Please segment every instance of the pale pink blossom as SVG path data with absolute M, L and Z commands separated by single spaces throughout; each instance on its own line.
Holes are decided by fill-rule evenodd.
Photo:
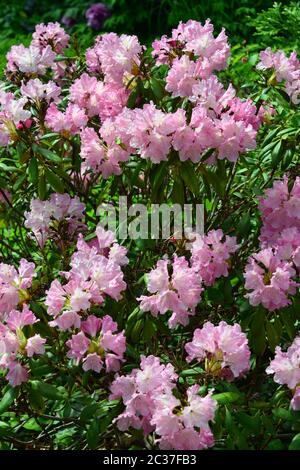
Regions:
M 216 279 L 222 276 L 227 277 L 229 273 L 229 265 L 232 255 L 238 250 L 239 246 L 236 242 L 236 237 L 225 236 L 222 230 L 218 229 L 219 230 L 212 230 L 206 235 L 201 236 L 197 234 L 195 235 L 195 239 L 191 244 L 191 263 L 193 268 L 202 278 L 204 283 L 209 286 L 213 285 Z
M 42 338 L 39 334 L 35 334 L 35 335 L 31 337 L 27 340 L 26 348 L 27 356 L 31 358 L 34 354 L 38 355 L 42 355 L 45 353 L 45 349 L 44 344 L 46 341 L 46 339 Z
M 56 132 L 64 134 L 69 134 L 73 135 L 77 134 L 86 126 L 88 122 L 88 118 L 86 114 L 84 109 L 81 109 L 78 105 L 70 103 L 64 112 L 60 111 L 54 103 L 52 103 L 47 110 L 45 118 L 45 124 L 52 130 Z
M 239 324 L 229 325 L 223 321 L 216 327 L 211 322 L 206 322 L 201 329 L 195 329 L 192 342 L 186 344 L 185 348 L 188 354 L 187 361 L 190 362 L 195 359 L 200 362 L 206 359 L 206 371 L 211 374 L 226 378 L 231 380 L 244 374 L 250 369 L 250 352 L 246 335 L 242 331 Z
M 295 295 L 297 284 L 294 279 L 296 276 L 296 272 L 291 263 L 283 260 L 278 255 L 274 249 L 270 248 L 266 248 L 257 253 L 252 255 L 249 259 L 245 269 L 245 288 L 249 291 L 246 295 L 251 305 L 255 306 L 262 304 L 267 310 L 271 311 L 285 307 L 292 303 L 288 296 Z
M 42 23 L 35 26 L 35 31 L 32 36 L 32 40 L 31 44 L 36 47 L 42 50 L 49 46 L 57 53 L 62 53 L 68 46 L 70 37 L 60 25 L 58 22 L 51 22 L 47 24 Z
M 153 316 L 171 311 L 172 315 L 169 321 L 170 328 L 174 328 L 178 324 L 187 325 L 189 321 L 189 316 L 194 315 L 196 305 L 200 302 L 202 289 L 201 284 L 202 280 L 200 275 L 196 273 L 194 269 L 189 267 L 187 260 L 183 257 L 179 257 L 175 256 L 172 264 L 167 260 L 158 260 L 156 268 L 149 272 L 147 286 L 148 292 L 153 295 L 146 296 L 144 295 L 139 298 L 140 306 L 143 311 L 150 311 Z M 172 267 L 173 274 L 170 277 L 167 266 Z
M 27 49 L 23 44 L 17 46 L 13 46 L 7 54 L 7 60 L 6 73 L 19 71 L 25 74 L 31 74 L 44 75 L 48 68 L 52 68 L 54 65 L 54 60 L 56 57 L 55 53 L 49 45 L 41 50 L 34 45 L 30 45 Z
M 40 81 L 37 77 L 36 79 L 32 79 L 26 82 L 27 83 L 22 83 L 20 90 L 23 96 L 28 98 L 34 102 L 38 102 L 44 101 L 49 104 L 50 102 L 59 103 L 60 99 L 61 88 L 56 85 L 53 81 L 49 81 L 49 82 L 45 84 Z
M 270 363 L 266 370 L 267 374 L 274 374 L 274 381 L 282 385 L 287 385 L 293 392 L 293 397 L 291 401 L 291 408 L 295 410 L 300 410 L 300 389 L 299 385 L 300 381 L 300 338 L 298 335 L 285 353 L 279 346 L 276 347 L 275 352 L 275 358 Z
M 140 60 L 139 56 L 143 49 L 136 36 L 131 36 L 124 34 L 120 36 L 114 33 L 106 33 L 96 38 L 95 45 L 94 47 L 87 50 L 86 57 L 87 67 L 90 72 L 102 72 L 104 75 L 104 81 L 107 83 L 113 83 L 122 86 L 125 73 L 131 73 L 140 64 Z M 112 55 L 111 51 L 115 51 Z
M 59 229 L 59 223 L 65 232 L 66 231 L 70 239 L 74 238 L 80 231 L 85 229 L 84 218 L 83 213 L 85 209 L 85 205 L 81 203 L 78 197 L 72 198 L 67 194 L 52 193 L 49 200 L 44 201 L 37 199 L 32 199 L 30 205 L 30 211 L 25 212 L 25 226 L 33 231 L 33 233 L 40 246 L 44 246 L 46 240 L 50 237 L 55 240 L 59 240 L 60 236 Z
M 92 370 L 96 372 L 100 372 L 103 366 L 105 359 L 106 370 L 107 372 L 119 370 L 126 348 L 126 340 L 123 332 L 117 334 L 117 324 L 113 321 L 111 317 L 106 315 L 102 320 L 91 314 L 87 319 L 81 323 L 81 330 L 78 334 L 74 335 L 68 340 L 66 344 L 69 348 L 67 356 L 76 360 L 77 364 L 82 360 L 82 366 L 85 371 Z M 86 335 L 90 336 L 89 339 Z

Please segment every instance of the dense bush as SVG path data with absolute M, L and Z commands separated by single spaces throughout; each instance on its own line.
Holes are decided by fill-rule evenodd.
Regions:
M 57 24 L 37 25 L 29 46 L 13 46 L 9 52 L 0 95 L 0 205 L 1 209 L 0 266 L 0 441 L 1 449 L 153 449 L 271 449 L 300 448 L 300 438 L 299 287 L 300 247 L 299 111 L 300 67 L 296 55 L 268 49 L 258 54 L 236 48 L 232 57 L 225 30 L 216 35 L 210 22 L 188 21 L 153 43 L 153 48 L 143 47 L 136 36 L 106 34 L 96 38 L 95 44 L 85 51 Z M 187 232 L 183 238 L 175 231 L 167 237 L 122 237 L 123 225 L 118 225 L 116 234 L 100 226 L 99 206 L 104 203 L 117 205 L 121 196 L 127 196 L 129 205 L 159 203 L 205 205 L 205 235 Z M 133 223 L 131 234 L 141 234 L 141 225 Z

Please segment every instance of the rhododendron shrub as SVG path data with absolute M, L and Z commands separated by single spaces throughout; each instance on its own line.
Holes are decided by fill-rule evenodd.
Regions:
M 190 19 L 146 47 L 135 35 L 104 33 L 84 51 L 79 37 L 72 37 L 57 23 L 37 25 L 29 45 L 13 45 L 8 54 L 0 89 L 0 449 L 156 449 L 162 450 L 241 449 L 291 449 L 299 447 L 300 415 L 300 363 L 299 336 L 300 314 L 300 237 L 299 110 L 300 68 L 296 53 L 268 49 L 255 56 L 232 48 L 224 29 L 216 32 L 210 19 L 202 23 Z M 162 203 L 171 213 L 170 231 L 166 236 L 163 225 L 154 234 L 133 216 L 145 209 L 148 222 L 153 209 Z M 202 203 L 204 218 L 201 232 L 195 210 L 183 236 L 178 229 L 174 209 L 196 208 Z M 127 196 L 127 219 L 118 203 Z M 124 224 L 136 224 L 124 232 Z

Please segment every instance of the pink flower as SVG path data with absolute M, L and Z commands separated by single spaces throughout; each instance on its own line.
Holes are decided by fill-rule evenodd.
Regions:
M 73 135 L 77 134 L 87 125 L 88 119 L 87 114 L 86 116 L 85 111 L 75 104 L 69 104 L 64 112 L 60 111 L 53 102 L 48 109 L 46 114 L 45 121 L 46 125 L 52 130 L 59 133 L 65 134 L 69 134 Z
M 148 290 L 151 296 L 142 296 L 137 300 L 141 301 L 140 306 L 143 311 L 150 311 L 155 318 L 159 314 L 164 314 L 168 311 L 172 311 L 173 313 L 169 321 L 170 328 L 174 328 L 178 323 L 184 325 L 188 324 L 190 314 L 194 315 L 196 306 L 200 301 L 200 297 L 202 290 L 201 284 L 202 280 L 195 270 L 189 267 L 188 263 L 184 257 L 179 257 L 175 256 L 173 263 L 171 265 L 168 260 L 161 260 L 157 262 L 157 267 L 150 272 L 148 276 Z M 172 266 L 173 274 L 169 277 L 168 266 Z
M 174 97 L 180 96 L 181 97 L 190 97 L 193 93 L 193 87 L 197 82 L 196 67 L 196 63 L 190 60 L 188 56 L 184 55 L 180 58 L 177 58 L 174 60 L 166 78 L 166 90 L 172 93 Z
M 111 174 L 121 174 L 121 169 L 119 165 L 118 153 L 111 149 L 109 149 L 97 134 L 93 128 L 85 128 L 81 133 L 81 150 L 80 154 L 84 162 L 82 168 L 82 172 L 91 169 L 102 174 L 106 180 Z
M 74 82 L 70 88 L 70 100 L 81 108 L 86 110 L 89 117 L 99 115 L 102 120 L 115 116 L 121 112 L 123 107 L 126 105 L 128 94 L 124 88 L 111 84 L 104 84 L 103 82 L 97 81 L 96 77 L 91 77 L 85 73 Z
M 15 310 L 11 310 L 6 320 L 6 324 L 11 330 L 15 331 L 19 328 L 20 329 L 27 325 L 31 325 L 37 322 L 38 321 L 37 319 L 31 310 L 29 310 L 28 306 L 24 303 L 23 306 L 22 312 Z
M 67 354 L 68 357 L 75 359 L 76 359 L 78 363 L 79 361 L 87 351 L 89 347 L 90 343 L 90 341 L 85 335 L 82 331 L 75 335 L 72 335 L 72 338 L 66 342 L 66 345 L 70 348 Z
M 111 391 L 110 400 L 122 398 L 123 402 L 126 407 L 125 411 L 116 418 L 117 425 L 120 430 L 127 430 L 131 426 L 136 429 L 143 429 L 145 435 L 154 430 L 150 422 L 152 418 L 155 407 L 155 398 L 161 394 L 168 393 L 175 387 L 175 383 L 177 376 L 172 365 L 161 365 L 159 358 L 152 356 L 142 356 L 140 369 L 134 369 L 128 376 L 117 376 L 111 386 Z
M 77 245 L 77 251 L 72 255 L 70 264 L 71 268 L 69 271 L 61 273 L 68 281 L 63 286 L 57 279 L 52 282 L 50 288 L 46 293 L 46 299 L 45 303 L 48 308 L 48 313 L 54 317 L 53 326 L 58 326 L 63 329 L 68 329 L 73 326 L 80 327 L 80 314 L 90 308 L 92 304 L 103 304 L 106 294 L 116 300 L 120 300 L 122 291 L 126 288 L 126 284 L 123 279 L 123 274 L 121 270 L 120 264 L 125 264 L 126 250 L 122 250 L 121 263 L 120 260 L 111 255 L 110 250 L 120 245 L 114 242 L 111 248 L 108 246 L 113 242 L 112 231 L 106 236 L 102 230 L 97 229 L 98 233 L 98 241 L 89 246 L 80 235 Z M 114 331 L 118 325 L 107 323 L 105 316 L 103 322 L 104 332 L 110 330 Z M 95 326 L 86 324 L 87 332 Z M 108 244 L 105 248 L 99 248 L 104 244 Z
M 12 362 L 9 368 L 9 372 L 7 373 L 6 377 L 12 387 L 15 387 L 21 385 L 21 383 L 27 382 L 29 376 L 28 371 L 28 370 L 19 363 L 17 362 Z
M 297 387 L 295 390 L 293 397 L 291 401 L 291 408 L 296 411 L 300 410 L 300 387 Z
M 256 306 L 261 304 L 270 311 L 284 307 L 292 303 L 287 296 L 296 294 L 297 283 L 292 279 L 296 276 L 296 272 L 290 263 L 282 260 L 273 248 L 267 248 L 255 254 L 249 258 L 245 271 L 245 289 L 252 291 L 246 295 L 251 305 Z
M 92 370 L 98 373 L 100 372 L 103 366 L 103 363 L 100 356 L 98 354 L 94 353 L 90 354 L 88 354 L 83 360 L 83 366 L 82 366 L 84 371 Z
M 264 196 L 259 198 L 259 207 L 263 224 L 261 231 L 260 240 L 263 246 L 264 247 L 276 245 L 280 236 L 284 230 L 293 227 L 300 231 L 300 178 L 297 177 L 291 190 L 288 189 L 288 178 L 285 176 L 282 180 L 278 180 L 273 183 L 273 187 L 266 190 Z
M 59 103 L 60 99 L 61 88 L 56 85 L 53 81 L 49 81 L 49 82 L 45 84 L 41 82 L 38 78 L 29 80 L 26 84 L 22 83 L 20 90 L 21 90 L 22 95 L 30 99 L 34 102 L 44 101 L 49 104 L 50 102 Z
M 35 265 L 21 258 L 19 269 L 18 270 L 11 266 L 0 262 L 0 315 L 5 316 L 21 302 L 27 299 L 27 294 L 26 290 L 31 286 L 32 280 L 35 275 Z
M 256 67 L 260 70 L 264 70 L 274 68 L 276 73 L 276 78 L 278 82 L 283 81 L 281 80 L 291 81 L 299 78 L 300 74 L 299 67 L 299 62 L 297 59 L 296 51 L 292 52 L 288 59 L 285 54 L 281 49 L 273 53 L 270 47 L 260 53 L 260 61 Z
M 246 335 L 242 332 L 239 324 L 230 325 L 222 321 L 218 326 L 214 326 L 211 322 L 206 322 L 202 328 L 194 330 L 193 341 L 184 345 L 188 354 L 187 361 L 190 362 L 195 359 L 202 361 L 206 357 L 206 368 L 207 372 L 216 375 L 222 376 L 228 379 L 232 379 L 241 376 L 250 369 L 250 352 Z
M 300 380 L 300 338 L 298 335 L 294 340 L 291 346 L 287 350 L 286 352 L 283 352 L 279 346 L 276 347 L 275 352 L 275 357 L 270 363 L 270 364 L 266 370 L 267 374 L 274 374 L 274 380 L 275 382 L 283 385 L 287 385 L 290 389 L 294 389 L 298 384 Z
M 257 65 L 258 70 L 274 69 L 275 77 L 278 82 L 285 81 L 285 90 L 291 99 L 294 104 L 299 104 L 300 82 L 300 68 L 299 63 L 296 52 L 294 51 L 291 53 L 289 59 L 281 49 L 273 53 L 270 47 L 265 50 L 260 53 L 260 61 Z
M 49 45 L 41 50 L 34 45 L 30 45 L 27 49 L 23 44 L 17 46 L 13 46 L 7 54 L 7 61 L 6 73 L 19 71 L 25 74 L 31 74 L 44 75 L 47 69 L 54 66 L 54 60 L 56 57 L 55 53 Z
M 23 331 L 24 326 L 33 324 L 38 321 L 34 315 L 25 304 L 21 312 L 14 310 L 10 312 L 6 320 L 0 323 L 0 368 L 7 370 L 6 378 L 10 384 L 15 387 L 28 380 L 28 371 L 26 367 L 23 367 L 22 363 L 26 357 L 29 358 L 36 354 L 43 355 L 45 351 L 44 344 L 47 341 L 38 334 L 28 338 Z
M 31 336 L 27 341 L 26 348 L 27 356 L 31 358 L 34 354 L 41 355 L 45 353 L 45 349 L 44 344 L 46 341 L 46 339 L 42 338 L 39 334 L 35 334 L 32 338 Z
M 115 420 L 119 429 L 124 432 L 131 427 L 135 429 L 142 429 L 145 436 L 154 431 L 158 437 L 158 441 L 161 449 L 171 449 L 194 450 L 212 446 L 214 442 L 208 423 L 213 420 L 217 405 L 211 396 L 212 391 L 205 397 L 198 396 L 199 386 L 195 385 L 187 390 L 187 400 L 184 395 L 183 400 L 186 404 L 182 405 L 181 399 L 175 398 L 183 393 L 176 389 L 176 397 L 173 393 L 178 377 L 171 364 L 163 365 L 157 357 L 151 356 L 146 357 L 142 355 L 140 369 L 134 369 L 126 376 L 117 376 L 111 386 L 111 392 L 110 399 L 122 398 L 126 409 Z
M 186 23 L 180 23 L 176 29 L 173 29 L 171 39 L 164 36 L 159 40 L 154 41 L 152 54 L 156 61 L 157 65 L 165 63 L 172 63 L 173 59 L 184 52 L 188 55 L 192 53 L 197 60 L 198 74 L 201 78 L 208 78 L 214 70 L 221 70 L 226 68 L 227 62 L 229 55 L 229 46 L 227 41 L 227 37 L 223 28 L 219 35 L 215 38 L 213 34 L 213 26 L 208 19 L 203 26 L 198 21 L 190 20 Z
M 139 56 L 142 51 L 142 47 L 139 42 L 136 36 L 123 35 L 119 36 L 114 33 L 106 33 L 96 38 L 95 47 L 87 50 L 86 59 L 88 69 L 92 72 L 102 72 L 104 75 L 104 81 L 107 83 L 113 83 L 120 86 L 123 82 L 124 73 L 132 73 L 135 67 L 139 67 L 140 61 Z M 110 53 L 114 50 L 114 54 Z
M 89 309 L 91 304 L 90 305 L 91 294 L 88 292 L 86 292 L 79 287 L 76 287 L 72 293 L 70 297 L 70 305 L 72 310 L 74 311 L 87 310 Z
M 78 363 L 81 359 L 84 362 L 82 366 L 85 371 L 92 370 L 99 373 L 103 366 L 103 361 L 105 358 L 106 370 L 107 372 L 120 370 L 120 363 L 122 362 L 126 347 L 126 340 L 123 332 L 116 334 L 117 325 L 109 316 L 105 316 L 102 321 L 93 315 L 90 315 L 81 325 L 81 329 L 80 333 L 73 335 L 71 339 L 67 341 L 67 345 L 70 349 L 66 356 L 75 359 Z M 88 334 L 92 339 L 87 338 Z
M 82 321 L 81 326 L 81 330 L 85 333 L 92 337 L 96 337 L 97 333 L 100 331 L 102 322 L 101 319 L 98 318 L 93 315 L 89 315 L 86 321 Z
M 21 125 L 22 130 L 23 129 L 23 125 L 31 116 L 31 112 L 23 108 L 27 102 L 26 98 L 15 99 L 13 93 L 6 93 L 0 90 L 0 146 L 5 146 L 12 142 L 14 142 L 18 136 L 17 131 Z
M 206 235 L 201 236 L 196 234 L 196 238 L 191 245 L 191 263 L 193 268 L 202 278 L 204 283 L 209 286 L 214 284 L 216 279 L 222 276 L 227 277 L 228 275 L 229 262 L 232 255 L 236 252 L 239 247 L 236 242 L 236 237 L 230 237 L 223 234 L 222 230 L 218 229 L 219 230 L 212 230 Z
M 284 353 L 279 346 L 276 347 L 275 352 L 275 358 L 270 363 L 266 370 L 267 374 L 274 374 L 274 381 L 282 385 L 286 385 L 294 392 L 291 402 L 292 409 L 296 410 L 300 410 L 300 389 L 299 385 L 300 379 L 300 338 L 298 335 L 288 349 Z
M 33 38 L 31 44 L 36 47 L 42 50 L 49 46 L 58 54 L 63 53 L 64 49 L 68 47 L 70 37 L 60 25 L 58 22 L 53 23 L 51 22 L 45 25 L 43 23 L 36 25 L 35 30 L 32 37 Z
M 69 238 L 71 239 L 78 234 L 79 230 L 85 229 L 83 213 L 85 209 L 85 205 L 81 203 L 78 197 L 71 198 L 68 194 L 63 194 L 53 193 L 49 200 L 44 201 L 37 199 L 31 199 L 30 212 L 25 212 L 25 226 L 31 229 L 40 246 L 44 246 L 46 240 L 50 237 L 55 240 L 59 241 L 60 237 L 58 224 L 61 224 L 63 230 L 67 232 Z

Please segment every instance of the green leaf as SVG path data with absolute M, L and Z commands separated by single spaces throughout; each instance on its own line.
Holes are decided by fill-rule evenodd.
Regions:
M 177 178 L 174 182 L 171 194 L 170 196 L 172 200 L 172 202 L 177 203 L 183 205 L 185 201 L 185 199 L 184 186 L 182 181 L 181 178 Z
M 242 399 L 243 397 L 240 393 L 234 392 L 223 392 L 225 393 L 221 393 L 213 395 L 212 398 L 216 400 L 219 404 L 223 404 L 225 405 L 236 402 Z
M 286 308 L 280 312 L 280 316 L 283 324 L 287 333 L 288 333 L 290 339 L 293 340 L 296 334 L 296 331 L 294 321 L 291 316 L 292 314 L 292 308 Z
M 187 369 L 181 372 L 180 375 L 182 377 L 197 376 L 195 375 L 203 374 L 204 370 L 200 367 L 195 367 L 192 369 Z
M 298 416 L 298 413 L 291 410 L 288 410 L 284 408 L 277 408 L 273 410 L 272 411 L 272 412 L 275 417 L 284 421 L 288 421 L 292 422 L 297 420 Z
M 186 161 L 181 164 L 180 170 L 180 174 L 184 182 L 188 188 L 192 193 L 195 197 L 199 195 L 199 184 L 195 171 L 195 167 L 190 161 Z
M 62 180 L 51 170 L 47 168 L 45 170 L 45 174 L 46 178 L 50 185 L 55 191 L 59 193 L 63 193 L 64 191 L 64 185 Z
M 31 382 L 32 389 L 37 391 L 43 396 L 52 400 L 63 400 L 65 399 L 67 394 L 66 392 L 64 393 L 60 390 L 58 390 L 55 386 L 35 380 Z
M 254 351 L 257 355 L 261 355 L 264 352 L 266 344 L 265 325 L 265 314 L 263 310 L 262 309 L 258 309 L 255 313 L 253 317 L 253 319 L 251 323 L 251 340 L 253 347 Z
M 45 174 L 43 173 L 39 175 L 38 182 L 38 195 L 39 199 L 44 200 L 46 196 L 46 181 Z
M 33 144 L 32 147 L 35 152 L 38 153 L 46 158 L 46 159 L 55 163 L 59 163 L 61 162 L 61 158 L 58 155 L 46 148 L 37 146 L 36 144 Z
M 151 199 L 152 201 L 156 201 L 158 199 L 158 195 L 162 195 L 164 192 L 164 187 L 163 182 L 167 174 L 168 170 L 168 162 L 163 161 L 165 162 L 162 162 L 154 168 L 151 174 L 151 188 L 152 186 Z
M 251 218 L 248 212 L 242 215 L 242 216 L 238 223 L 236 230 L 237 234 L 241 237 L 243 237 L 243 238 L 249 234 L 251 227 Z
M 135 105 L 139 92 L 137 88 L 135 88 L 131 93 L 128 98 L 126 106 L 131 109 L 135 107 Z
M 87 442 L 90 449 L 94 449 L 97 447 L 99 440 L 99 419 L 97 416 L 91 423 L 88 428 L 87 431 L 86 435 L 87 439 Z
M 92 418 L 94 417 L 95 413 L 99 407 L 99 404 L 97 403 L 93 403 L 84 407 L 81 412 L 80 416 L 80 420 L 83 421 L 88 421 Z
M 300 433 L 298 433 L 292 440 L 289 446 L 289 450 L 300 450 Z
M 44 408 L 44 402 L 43 398 L 41 394 L 37 389 L 31 388 L 28 393 L 28 397 L 31 407 L 36 410 L 43 410 Z
M 273 168 L 276 168 L 281 160 L 283 156 L 284 150 L 284 146 L 282 141 L 280 140 L 275 146 L 271 154 L 272 164 Z
M 28 166 L 28 169 L 29 181 L 35 185 L 38 179 L 38 162 L 36 158 L 37 157 L 32 157 Z
M 17 387 L 15 388 L 9 388 L 6 392 L 2 398 L 0 402 L 0 414 L 1 414 L 9 408 L 16 398 L 18 394 L 18 389 Z
M 151 90 L 152 88 L 153 93 L 158 100 L 160 100 L 164 97 L 165 93 L 165 84 L 163 80 L 152 77 L 150 80 Z
M 149 316 L 147 316 L 145 322 L 144 326 L 143 335 L 144 340 L 148 343 L 150 343 L 156 335 L 156 326 L 154 320 Z
M 271 441 L 270 441 L 266 448 L 268 450 L 282 450 L 284 449 L 284 445 L 283 444 L 280 440 L 281 439 L 275 439 Z
M 271 351 L 274 352 L 276 346 L 278 345 L 279 341 L 280 338 L 279 338 L 276 330 L 274 324 L 267 320 L 265 324 L 266 328 L 267 337 L 269 346 Z
M 37 432 L 42 430 L 41 426 L 38 424 L 35 418 L 30 418 L 23 426 L 24 428 L 28 430 L 35 431 Z
M 139 339 L 140 339 L 140 335 L 143 329 L 144 324 L 144 320 L 142 319 L 137 320 L 137 321 L 132 329 L 131 334 L 131 338 L 134 343 L 138 343 Z

